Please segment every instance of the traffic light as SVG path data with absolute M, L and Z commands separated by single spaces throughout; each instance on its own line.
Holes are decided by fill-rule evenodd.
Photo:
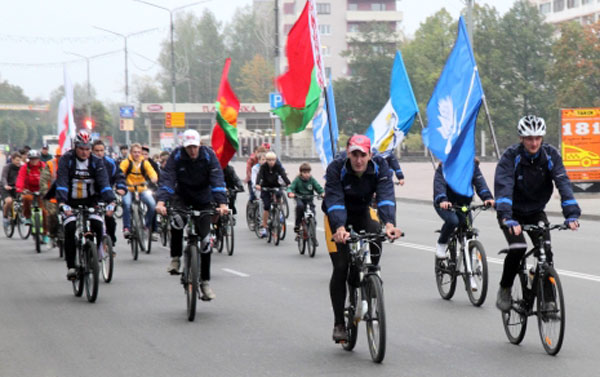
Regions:
M 85 118 L 84 123 L 86 129 L 91 130 L 94 128 L 95 124 L 94 120 L 91 118 Z

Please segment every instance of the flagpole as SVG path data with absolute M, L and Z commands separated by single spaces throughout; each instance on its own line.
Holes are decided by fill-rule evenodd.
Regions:
M 431 160 L 433 169 L 435 170 L 436 169 L 435 160 L 430 150 L 426 148 L 426 150 L 427 150 Z M 423 123 L 420 111 L 417 112 L 418 117 L 422 130 L 424 129 L 424 123 Z
M 330 138 L 332 157 L 335 157 L 337 151 L 335 148 L 334 140 L 333 135 L 331 122 L 330 109 L 330 108 L 328 101 L 327 90 L 326 86 L 323 90 L 325 95 L 325 104 L 327 112 L 328 126 Z
M 495 133 L 492 122 L 485 95 L 482 98 L 484 106 L 484 107 L 487 117 L 490 130 L 496 153 L 497 159 L 501 158 L 500 157 L 500 152 Z

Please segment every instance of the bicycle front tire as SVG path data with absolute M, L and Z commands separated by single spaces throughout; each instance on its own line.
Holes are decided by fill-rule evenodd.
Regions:
M 381 281 L 377 275 L 373 274 L 367 276 L 365 287 L 365 299 L 367 300 L 368 308 L 366 319 L 366 323 L 368 342 L 370 352 L 372 360 L 377 363 L 381 363 L 385 357 L 386 345 L 386 322 L 383 289 Z
M 437 289 L 441 297 L 446 300 L 450 300 L 453 296 L 455 292 L 457 282 L 456 275 L 456 252 L 452 245 L 457 243 L 450 241 L 446 250 L 446 259 L 441 259 L 435 258 L 435 273 Z
M 86 297 L 88 302 L 92 303 L 96 301 L 98 293 L 99 275 L 99 264 L 97 250 L 96 246 L 93 241 L 87 240 L 84 245 L 84 251 L 86 255 L 86 262 L 84 279 L 85 283 Z
M 504 329 L 507 337 L 510 342 L 517 345 L 521 343 L 526 333 L 528 316 L 527 313 L 527 304 L 524 292 L 524 287 L 526 287 L 528 278 L 526 274 L 520 271 L 515 277 L 513 284 L 511 296 L 512 296 L 512 302 L 511 309 L 507 312 L 502 312 L 502 320 Z
M 198 249 L 194 244 L 187 247 L 185 254 L 184 283 L 184 287 L 186 292 L 187 314 L 188 321 L 192 322 L 195 319 L 198 290 L 199 277 L 198 260 Z
M 471 258 L 471 268 L 477 287 L 471 287 L 471 279 L 466 275 L 465 284 L 467 289 L 467 293 L 470 301 L 474 306 L 480 306 L 485 302 L 488 288 L 488 270 L 486 253 L 481 242 L 474 240 L 469 243 L 468 253 L 465 256 L 465 258 Z
M 103 250 L 103 254 L 101 262 L 102 268 L 102 273 L 103 279 L 106 283 L 110 283 L 112 279 L 114 268 L 114 261 L 113 248 L 112 241 L 108 235 L 104 235 L 102 241 Z
M 31 232 L 31 225 L 26 225 L 25 223 L 25 219 L 22 215 L 17 215 L 17 226 L 19 234 L 21 238 L 21 239 L 26 240 L 29 236 Z
M 312 258 L 315 256 L 316 252 L 317 245 L 316 232 L 316 223 L 314 219 L 315 218 L 311 218 L 308 223 L 308 237 L 306 241 L 307 243 L 309 256 Z
M 225 233 L 225 240 L 227 252 L 229 256 L 233 255 L 234 249 L 234 241 L 235 239 L 234 234 L 234 230 L 233 219 L 232 215 L 228 215 L 226 224 L 224 229 Z
M 342 343 L 343 349 L 347 351 L 352 351 L 356 345 L 358 334 L 358 321 L 354 321 L 355 314 L 358 309 L 358 288 L 348 284 L 348 303 L 345 309 L 345 314 L 346 325 L 345 323 L 348 339 L 347 341 Z
M 565 305 L 562 287 L 558 274 L 552 266 L 548 266 L 543 276 L 538 279 L 537 300 L 537 308 L 538 326 L 541 342 L 546 352 L 550 355 L 556 355 L 561 349 L 564 337 L 566 314 L 565 309 Z M 545 308 L 547 302 L 554 303 L 554 308 Z
M 9 207 L 9 216 L 7 217 L 2 217 L 8 219 L 8 223 L 5 225 L 3 222 L 3 226 L 4 232 L 7 238 L 12 238 L 13 234 L 14 234 L 15 222 L 13 218 L 13 211 L 12 207 Z
M 83 293 L 84 288 L 83 263 L 85 263 L 85 256 L 82 255 L 82 251 L 79 245 L 79 240 L 78 243 L 76 255 L 76 259 L 75 263 L 77 272 L 75 280 L 72 281 L 73 290 L 75 297 L 81 297 Z

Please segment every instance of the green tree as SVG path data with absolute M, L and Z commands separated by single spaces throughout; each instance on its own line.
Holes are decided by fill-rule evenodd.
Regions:
M 240 101 L 249 102 L 264 102 L 269 95 L 269 92 L 273 90 L 272 83 L 274 76 L 273 67 L 267 64 L 263 56 L 256 54 L 254 58 L 246 63 L 241 70 L 241 77 L 239 87 L 236 91 Z

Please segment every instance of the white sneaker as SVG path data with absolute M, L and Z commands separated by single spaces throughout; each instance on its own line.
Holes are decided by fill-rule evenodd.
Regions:
M 470 283 L 471 291 L 476 292 L 478 289 L 477 282 L 474 276 L 470 276 Z
M 436 246 L 436 250 L 435 252 L 436 258 L 441 259 L 445 259 L 446 257 L 446 252 L 447 244 L 443 244 L 437 243 Z
M 202 295 L 201 299 L 204 301 L 209 301 L 216 298 L 216 296 L 212 290 L 209 284 L 209 281 L 202 281 L 200 285 L 200 288 Z
M 179 273 L 180 265 L 180 258 L 178 257 L 173 257 L 167 269 L 167 272 L 173 274 L 171 275 L 177 274 Z

